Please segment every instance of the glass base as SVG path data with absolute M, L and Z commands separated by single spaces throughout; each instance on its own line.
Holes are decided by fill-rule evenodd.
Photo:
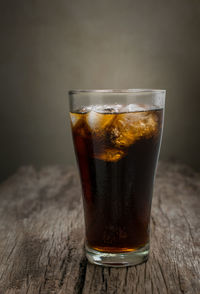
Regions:
M 149 253 L 149 244 L 146 244 L 145 246 L 137 250 L 131 252 L 123 253 L 107 253 L 98 251 L 90 248 L 86 245 L 85 244 L 86 252 L 86 256 L 89 262 L 93 264 L 110 267 L 123 267 L 136 265 L 144 262 L 147 261 Z

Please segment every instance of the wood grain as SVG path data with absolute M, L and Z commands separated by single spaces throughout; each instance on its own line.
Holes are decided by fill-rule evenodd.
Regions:
M 199 195 L 200 191 L 200 175 L 186 166 L 173 163 L 166 162 L 160 164 L 158 169 L 154 194 L 151 223 L 151 249 L 150 258 L 147 263 L 133 267 L 123 268 L 105 268 L 88 264 L 84 254 L 84 229 L 80 187 L 76 171 L 72 168 L 66 168 L 57 166 L 47 167 L 37 172 L 33 167 L 23 167 L 12 177 L 0 185 L 0 294 L 48 294 L 52 293 L 63 294 L 79 293 L 88 294 L 104 293 L 115 294 L 121 294 L 168 293 L 172 294 L 185 293 L 200 294 L 199 276 L 200 268 L 199 264 L 200 248 L 199 240 L 200 234 L 199 227 L 200 221 L 199 217 L 200 207 Z

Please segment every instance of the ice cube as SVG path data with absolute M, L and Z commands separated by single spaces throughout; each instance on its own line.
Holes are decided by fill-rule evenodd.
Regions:
M 82 119 L 82 115 L 78 113 L 70 113 L 71 122 L 73 127 L 75 127 L 79 120 L 80 121 Z
M 84 113 L 70 113 L 71 120 L 73 133 L 76 133 L 76 135 L 80 135 L 82 137 L 87 137 L 88 133 L 88 127 L 86 123 L 85 118 L 86 114 Z
M 93 134 L 98 132 L 99 134 L 105 131 L 105 128 L 109 126 L 112 122 L 115 117 L 115 115 L 111 114 L 103 114 L 92 110 L 87 114 L 86 121 L 89 127 Z
M 103 151 L 95 153 L 95 158 L 99 159 L 104 161 L 115 162 L 122 158 L 125 155 L 126 151 L 124 150 L 122 150 L 114 148 L 105 148 Z
M 140 112 L 124 113 L 117 115 L 115 121 L 110 130 L 111 134 L 111 139 L 114 146 L 118 148 L 124 148 L 128 147 L 132 144 L 138 140 L 142 138 L 149 138 L 153 136 L 153 135 L 157 133 L 158 127 L 157 116 L 153 113 L 150 111 L 144 111 Z

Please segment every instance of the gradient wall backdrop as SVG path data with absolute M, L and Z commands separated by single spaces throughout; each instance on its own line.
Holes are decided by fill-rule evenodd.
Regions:
M 0 180 L 4 179 L 22 165 L 32 164 L 38 166 L 49 164 L 74 164 L 74 159 L 68 114 L 67 90 L 73 88 L 162 88 L 167 90 L 166 117 L 161 155 L 161 159 L 174 159 L 187 163 L 200 170 L 200 124 L 199 120 L 200 110 L 200 0 L 155 0 L 147 1 L 125 0 L 121 1 L 111 0 L 92 1 L 46 0 L 20 0 L 16 1 L 4 0 L 0 2 L 0 66 L 0 132 L 1 136 L 0 151 Z

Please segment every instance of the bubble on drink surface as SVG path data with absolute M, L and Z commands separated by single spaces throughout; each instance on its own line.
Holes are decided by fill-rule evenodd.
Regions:
M 115 113 L 119 113 L 123 107 L 123 105 L 119 104 L 115 103 L 117 104 L 107 105 L 99 105 L 93 106 L 93 110 L 96 112 L 101 113 L 106 113 L 110 114 Z

